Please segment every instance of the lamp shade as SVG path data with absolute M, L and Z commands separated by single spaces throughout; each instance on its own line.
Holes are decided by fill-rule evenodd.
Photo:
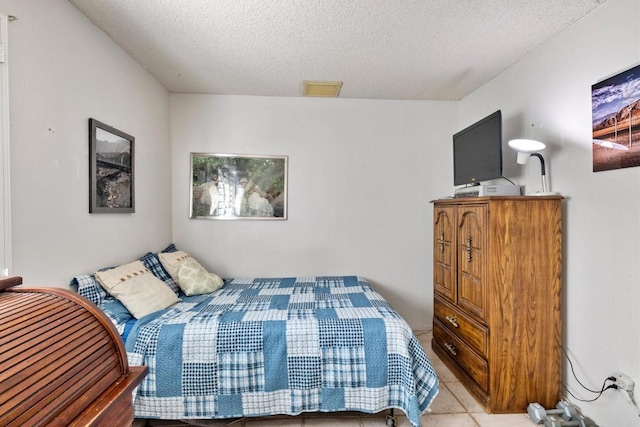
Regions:
M 543 150 L 546 146 L 545 144 L 539 141 L 530 139 L 513 139 L 508 142 L 509 147 L 510 147 L 516 151 L 521 152 L 530 153 L 537 152 Z
M 543 150 L 546 146 L 545 144 L 539 141 L 530 139 L 513 139 L 508 142 L 509 147 L 517 151 L 517 160 L 516 160 L 518 164 L 526 164 L 531 154 L 532 153 L 537 152 Z

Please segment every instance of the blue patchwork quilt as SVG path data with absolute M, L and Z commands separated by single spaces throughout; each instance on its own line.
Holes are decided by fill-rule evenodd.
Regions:
M 125 339 L 130 366 L 147 365 L 150 371 L 135 395 L 135 416 L 145 418 L 178 419 L 204 419 L 244 417 L 283 414 L 296 415 L 302 412 L 356 411 L 374 413 L 393 408 L 403 409 L 413 426 L 420 426 L 420 414 L 427 410 L 438 391 L 438 380 L 423 349 L 404 320 L 362 277 L 300 277 L 296 278 L 259 278 L 230 280 L 216 293 L 183 298 L 181 303 L 137 321 Z

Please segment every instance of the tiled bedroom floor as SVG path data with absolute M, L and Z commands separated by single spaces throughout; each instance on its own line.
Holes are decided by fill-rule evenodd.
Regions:
M 423 427 L 531 427 L 535 425 L 526 414 L 486 414 L 480 406 L 435 354 L 431 351 L 431 331 L 421 332 L 417 330 L 416 335 L 425 349 L 440 380 L 440 391 L 433 403 L 431 412 L 422 416 L 421 423 Z M 389 411 L 378 414 L 345 413 L 341 414 L 309 413 L 293 417 L 289 416 L 282 416 L 239 420 L 235 421 L 200 421 L 192 420 L 188 423 L 177 421 L 150 420 L 148 425 L 162 427 L 186 426 L 191 425 L 213 427 L 231 426 L 237 427 L 386 427 L 385 418 Z M 396 410 L 397 420 L 397 427 L 411 427 L 402 411 Z M 135 420 L 133 427 L 140 427 L 145 425 L 144 420 Z

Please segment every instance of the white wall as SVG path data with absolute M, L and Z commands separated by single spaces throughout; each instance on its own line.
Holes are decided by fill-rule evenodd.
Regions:
M 191 253 L 208 268 L 226 277 L 316 275 L 360 275 L 368 278 L 415 329 L 430 327 L 432 314 L 432 216 L 430 200 L 453 192 L 450 141 L 457 122 L 457 102 L 415 102 L 304 98 L 257 97 L 171 94 L 171 124 L 173 187 L 173 231 L 176 244 Z M 271 221 L 189 219 L 190 152 L 289 155 L 289 198 L 288 221 Z
M 9 50 L 11 169 L 13 275 L 22 275 L 26 284 L 65 286 L 74 275 L 112 264 L 130 261 L 150 250 L 159 250 L 171 240 L 169 114 L 169 93 L 102 32 L 65 0 L 0 0 L 0 13 L 17 16 L 18 20 L 9 24 Z M 134 136 L 136 140 L 136 161 L 135 166 L 136 214 L 88 214 L 88 120 L 90 116 Z
M 636 0 L 610 0 L 594 12 L 459 103 L 461 123 L 468 123 L 498 108 L 502 109 L 505 122 L 505 140 L 523 136 L 537 138 L 549 144 L 546 153 L 552 190 L 561 192 L 566 198 L 564 205 L 564 345 L 572 357 L 581 380 L 594 389 L 599 389 L 604 379 L 616 371 L 623 371 L 640 383 L 640 303 L 640 167 L 592 173 L 591 103 L 591 84 L 640 62 L 640 3 Z M 633 408 L 619 392 L 609 391 L 593 404 L 573 401 L 602 426 L 640 426 L 640 421 Z M 505 151 L 505 175 L 521 180 L 530 192 L 540 190 L 540 169 L 536 158 L 525 166 L 515 165 L 515 152 Z M 580 398 L 591 399 L 596 395 L 583 391 L 573 378 L 565 362 L 564 381 Z

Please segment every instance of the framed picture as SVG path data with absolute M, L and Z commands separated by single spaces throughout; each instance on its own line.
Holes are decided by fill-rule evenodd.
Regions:
M 267 156 L 199 153 L 191 153 L 191 181 L 190 218 L 224 219 L 287 220 L 287 180 L 288 156 Z
M 640 166 L 640 64 L 602 80 L 592 86 L 592 130 L 593 172 Z
M 89 153 L 89 213 L 135 213 L 134 183 L 134 157 L 135 139 L 136 138 L 92 118 L 89 121 L 90 148 Z

